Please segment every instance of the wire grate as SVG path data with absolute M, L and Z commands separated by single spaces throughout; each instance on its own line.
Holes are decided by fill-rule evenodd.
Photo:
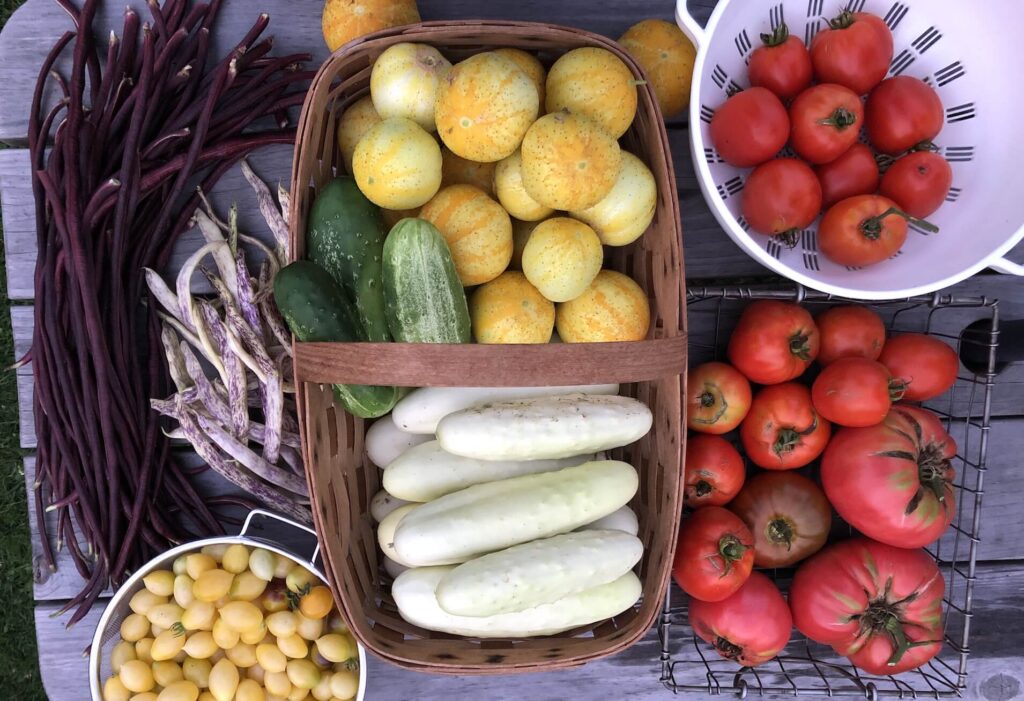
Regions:
M 956 466 L 957 513 L 952 526 L 940 540 L 929 548 L 946 580 L 944 634 L 945 644 L 940 654 L 922 668 L 894 676 L 865 675 L 829 647 L 810 641 L 794 630 L 793 638 L 780 656 L 754 669 L 721 658 L 710 646 L 695 636 L 688 623 L 686 595 L 672 584 L 659 625 L 662 683 L 673 692 L 705 692 L 711 694 L 759 695 L 860 696 L 870 698 L 937 698 L 961 696 L 966 684 L 972 604 L 990 419 L 992 389 L 995 383 L 998 339 L 998 306 L 995 300 L 939 294 L 871 304 L 886 322 L 890 332 L 922 332 L 948 341 L 962 357 L 980 358 L 979 367 L 961 374 L 952 390 L 924 405 L 939 415 L 959 447 Z M 762 299 L 797 301 L 814 314 L 836 303 L 857 303 L 791 285 L 766 288 L 694 288 L 687 291 L 691 365 L 721 358 L 727 337 L 748 301 Z M 785 591 L 795 570 L 788 568 L 764 571 Z M 843 523 L 832 535 L 848 536 L 854 531 Z M 980 320 L 982 331 L 963 332 L 967 326 Z

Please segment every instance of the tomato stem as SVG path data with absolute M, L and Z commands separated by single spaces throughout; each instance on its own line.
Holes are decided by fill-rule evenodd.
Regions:
M 717 652 L 727 659 L 736 660 L 742 655 L 743 651 L 742 647 L 738 646 L 722 636 L 717 636 L 713 644 L 713 646 Z
M 703 418 L 698 414 L 694 419 L 695 422 L 703 424 L 712 425 L 718 422 L 728 409 L 729 405 L 723 392 L 716 386 L 709 383 L 706 383 L 698 399 L 701 409 L 707 409 L 713 407 L 718 403 L 719 407 L 710 418 Z
M 801 235 L 801 229 L 795 227 L 774 235 L 777 241 L 789 249 L 793 249 L 799 243 Z
M 698 497 L 703 497 L 713 492 L 713 486 L 705 480 L 699 480 L 694 486 L 695 492 Z
M 937 152 L 940 150 L 938 146 L 929 140 L 925 140 L 913 146 L 908 152 L 921 152 L 919 151 Z
M 829 24 L 832 29 L 845 29 L 851 26 L 855 20 L 853 13 L 848 10 L 843 10 L 836 18 L 829 20 Z
M 808 361 L 812 360 L 810 345 L 810 333 L 800 330 L 789 338 L 789 352 L 803 361 Z
M 782 22 L 769 33 L 761 33 L 760 37 L 764 45 L 768 47 L 774 47 L 779 46 L 785 43 L 789 36 L 789 32 L 788 27 L 785 22 Z
M 823 119 L 817 120 L 817 124 L 831 126 L 835 127 L 838 131 L 842 131 L 849 127 L 853 126 L 857 121 L 856 114 L 841 105 L 835 109 L 827 118 Z
M 787 519 L 779 517 L 769 521 L 765 530 L 765 534 L 768 541 L 774 544 L 785 544 L 787 551 L 791 550 L 792 542 L 795 534 L 791 523 Z
M 908 383 L 901 379 L 897 378 L 893 378 L 889 380 L 888 391 L 890 401 L 894 403 L 900 401 L 903 397 L 908 387 Z
M 800 442 L 800 433 L 790 426 L 779 430 L 775 441 L 772 447 L 774 454 L 781 456 L 785 453 L 791 452 Z
M 734 562 L 739 561 L 750 547 L 741 542 L 737 536 L 730 534 L 726 534 L 719 541 L 719 554 L 724 561 L 724 565 L 720 576 L 724 577 L 729 573 Z
M 923 229 L 932 233 L 938 232 L 939 228 L 933 224 L 925 220 L 913 216 L 896 207 L 892 207 L 875 216 L 863 220 L 860 225 L 860 230 L 863 235 L 870 240 L 877 240 L 881 235 L 883 228 L 883 219 L 889 216 L 895 215 L 901 217 Z

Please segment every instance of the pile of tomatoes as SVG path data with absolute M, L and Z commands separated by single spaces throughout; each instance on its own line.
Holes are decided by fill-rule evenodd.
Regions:
M 752 168 L 742 193 L 742 214 L 752 229 L 794 246 L 799 233 L 823 213 L 817 233 L 822 254 L 840 265 L 860 267 L 876 264 L 896 254 L 906 239 L 909 221 L 928 232 L 938 229 L 923 219 L 940 207 L 952 184 L 952 170 L 932 142 L 943 127 L 944 108 L 936 92 L 923 81 L 903 75 L 885 79 L 893 54 L 893 38 L 887 25 L 876 14 L 844 12 L 814 37 L 809 49 L 782 24 L 771 34 L 762 34 L 763 45 L 753 52 L 748 63 L 751 87 L 732 96 L 716 110 L 710 124 L 710 136 L 722 160 L 736 167 Z M 799 158 L 774 158 L 787 143 Z M 878 156 L 858 138 L 863 130 Z M 889 164 L 883 175 L 878 160 Z
M 814 317 L 798 304 L 762 299 L 746 306 L 728 343 L 728 362 L 709 362 L 690 369 L 687 394 L 688 438 L 685 463 L 686 505 L 694 510 L 681 526 L 673 570 L 676 582 L 690 597 L 689 619 L 695 632 L 725 657 L 751 667 L 771 659 L 787 645 L 793 625 L 808 638 L 829 645 L 869 674 L 892 674 L 921 666 L 941 648 L 943 580 L 933 558 L 921 548 L 940 538 L 955 517 L 954 467 L 956 444 L 936 415 L 915 403 L 945 394 L 956 381 L 960 362 L 953 348 L 933 337 L 909 332 L 888 338 L 883 320 L 867 306 L 835 306 Z M 771 579 L 753 568 L 778 568 L 798 565 L 786 600 Z M 861 534 L 829 545 L 834 512 Z M 755 467 L 748 476 L 744 456 Z M 722 437 L 735 431 L 735 442 Z

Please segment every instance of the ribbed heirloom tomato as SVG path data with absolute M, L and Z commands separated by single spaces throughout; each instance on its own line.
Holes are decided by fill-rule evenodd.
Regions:
M 830 308 L 818 314 L 814 319 L 820 334 L 820 349 L 817 361 L 824 367 L 842 357 L 861 357 L 876 361 L 881 354 L 886 338 L 886 331 L 884 323 L 879 315 L 867 307 L 855 305 L 845 305 Z
M 825 451 L 821 461 L 821 480 L 827 496 L 841 517 L 862 533 L 878 541 L 899 547 L 916 548 L 932 543 L 942 535 L 951 523 L 956 511 L 953 481 L 956 473 L 951 462 L 958 448 L 935 414 L 919 407 L 895 405 L 881 423 L 866 428 L 844 428 L 837 431 Z
M 922 401 L 939 396 L 951 388 L 955 382 L 959 371 L 959 359 L 955 351 L 942 341 L 924 334 L 908 333 L 895 336 L 886 343 L 879 358 L 880 362 L 887 367 L 893 376 L 905 382 L 906 388 L 903 398 L 910 401 Z
M 863 104 L 857 94 L 842 85 L 826 83 L 810 87 L 795 99 L 790 108 L 790 144 L 795 152 L 802 158 L 813 164 L 825 164 L 837 159 L 855 144 L 864 118 Z
M 736 428 L 747 414 L 752 398 L 750 384 L 746 377 L 730 365 L 720 362 L 709 362 L 690 369 L 688 373 L 687 388 L 687 425 L 692 430 L 704 433 L 717 434 L 724 434 Z
M 698 434 L 687 438 L 685 462 L 685 498 L 687 505 L 695 508 L 703 506 L 722 506 L 731 501 L 742 488 L 745 477 L 745 468 L 742 456 L 728 441 L 716 435 Z
M 777 384 L 799 377 L 817 356 L 819 348 L 819 333 L 810 314 L 797 304 L 772 300 L 758 300 L 748 305 L 744 310 L 730 338 L 727 354 L 734 367 L 752 381 L 761 384 Z
M 750 411 L 740 427 L 740 438 L 748 458 L 757 465 L 766 469 L 779 470 L 795 469 L 806 465 L 822 454 L 831 437 L 831 424 L 815 411 L 808 388 L 801 384 L 790 382 L 763 388 L 754 398 Z
M 917 218 L 927 217 L 939 208 L 945 200 L 952 183 L 952 170 L 948 162 L 939 154 L 927 150 L 909 153 L 893 163 L 881 179 L 880 194 L 891 199 L 906 212 Z
M 717 108 L 710 123 L 710 134 L 712 142 L 723 159 L 731 165 L 743 168 L 755 166 L 771 158 L 784 146 L 789 135 L 789 118 L 785 108 L 777 96 L 765 88 L 753 87 L 732 96 Z
M 724 508 L 716 506 L 704 506 L 684 520 L 680 529 L 673 567 L 673 575 L 678 585 L 693 598 L 705 601 L 721 601 L 736 592 L 748 578 L 752 570 L 754 556 L 752 535 L 739 517 Z
M 831 527 L 831 508 L 822 490 L 811 480 L 795 472 L 761 472 L 748 481 L 729 505 L 729 509 L 738 515 L 750 529 L 754 539 L 755 565 L 759 567 L 786 567 L 809 557 L 824 546 Z
M 879 152 L 894 156 L 919 144 L 933 140 L 942 128 L 944 120 L 943 106 L 936 92 L 921 80 L 907 76 L 897 76 L 885 80 L 872 91 L 865 106 L 865 121 L 868 139 Z
M 857 195 L 874 193 L 878 187 L 880 179 L 878 164 L 870 148 L 862 143 L 855 143 L 847 151 L 831 162 L 819 165 L 814 168 L 822 188 L 822 205 L 827 208 L 839 201 Z
M 866 673 L 883 675 L 895 674 L 919 667 L 935 656 L 942 647 L 942 605 L 944 582 L 933 558 L 926 551 L 897 548 L 864 538 L 856 538 L 831 545 L 802 565 L 797 571 L 789 590 L 789 602 L 795 626 L 810 639 L 829 645 Z
M 868 92 L 884 79 L 893 56 L 893 37 L 888 27 L 879 16 L 868 13 L 845 11 L 829 22 L 829 28 L 817 33 L 811 42 L 810 53 L 815 76 L 821 83 L 837 83 L 850 89 L 860 96 Z
M 819 214 L 821 207 L 821 186 L 812 169 L 801 160 L 790 158 L 780 158 L 770 160 L 756 167 L 748 177 L 743 190 L 741 207 L 743 216 L 754 230 L 764 235 L 779 235 L 786 238 L 790 244 L 794 243 L 800 230 L 810 225 Z
M 850 357 L 839 359 L 824 368 L 812 385 L 812 399 L 815 408 L 821 416 L 838 425 L 849 427 L 862 427 L 871 426 L 884 420 L 892 404 L 903 397 L 907 385 L 901 380 L 893 378 L 887 368 L 879 362 L 863 358 Z
M 737 592 L 721 602 L 690 601 L 689 620 L 696 634 L 702 639 L 711 644 L 720 656 L 746 666 L 756 666 L 769 660 L 782 651 L 789 641 L 792 627 L 792 616 L 785 600 L 773 582 L 763 574 L 755 571 Z
M 761 33 L 763 45 L 752 52 L 748 65 L 748 79 L 752 85 L 766 88 L 783 100 L 792 99 L 810 85 L 812 78 L 812 67 L 809 53 L 803 42 L 798 38 L 790 35 L 787 25 L 783 22 L 770 33 Z

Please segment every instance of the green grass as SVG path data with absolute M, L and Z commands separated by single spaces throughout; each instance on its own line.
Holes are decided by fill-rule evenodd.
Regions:
M 19 445 L 17 388 L 15 372 L 0 369 L 0 603 L 0 688 L 5 698 L 29 701 L 46 698 L 39 676 L 33 610 L 31 551 L 21 449 Z M 14 358 L 13 340 L 9 314 L 10 303 L 6 294 L 6 271 L 3 248 L 0 244 L 0 366 L 7 367 Z M 0 29 L 14 10 L 24 0 L 0 0 Z

